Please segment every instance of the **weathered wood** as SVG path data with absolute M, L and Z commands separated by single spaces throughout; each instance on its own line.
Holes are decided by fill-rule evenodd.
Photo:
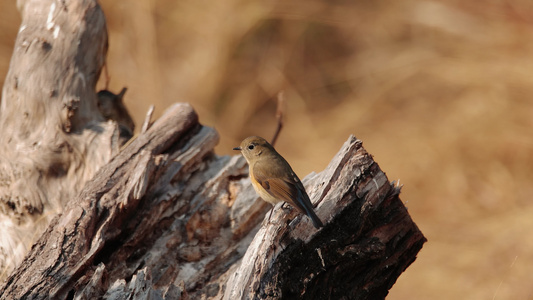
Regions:
M 217 139 L 215 131 L 198 127 L 197 118 L 189 105 L 176 105 L 145 134 L 139 137 L 118 155 L 89 182 L 79 196 L 68 203 L 62 216 L 56 217 L 19 267 L 17 272 L 7 280 L 7 285 L 12 281 L 21 280 L 24 284 L 10 285 L 15 289 L 2 291 L 1 294 L 10 295 L 17 299 L 22 297 L 37 298 L 43 297 L 64 298 L 72 287 L 80 277 L 90 271 L 93 265 L 104 261 L 109 264 L 125 262 L 119 259 L 108 261 L 112 252 L 120 256 L 118 249 L 129 250 L 125 237 L 132 239 L 126 233 L 136 228 L 137 242 L 144 241 L 145 236 L 152 233 L 161 224 L 153 223 L 143 226 L 136 223 L 161 221 L 158 215 L 164 217 L 168 206 L 174 203 L 158 198 L 161 202 L 156 213 L 149 206 L 144 210 L 138 207 L 147 190 L 153 193 L 161 192 L 171 186 L 155 184 L 154 179 L 160 184 L 166 179 L 168 184 L 177 173 L 187 176 L 200 164 L 191 165 L 195 160 L 201 159 L 216 143 Z M 162 153 L 170 147 L 182 143 L 187 147 L 196 146 L 188 151 L 176 151 L 172 157 Z M 185 135 L 190 131 L 200 131 L 191 141 L 185 142 Z M 142 213 L 152 212 L 155 216 L 141 217 Z M 190 160 L 188 165 L 183 158 Z M 179 162 L 172 163 L 175 158 Z
M 195 114 L 188 104 L 180 104 L 173 107 L 144 134 L 131 143 L 90 181 L 79 196 L 70 202 L 62 216 L 56 217 L 21 265 L 0 290 L 3 295 L 43 299 L 50 295 L 60 300 L 70 295 L 85 297 L 127 298 L 141 291 L 170 299 L 178 293 L 192 298 L 259 299 L 328 298 L 373 299 L 384 297 L 396 279 L 415 258 L 425 239 L 410 218 L 398 197 L 399 189 L 392 186 L 358 140 L 351 137 L 324 172 L 306 177 L 304 182 L 314 203 L 318 203 L 317 213 L 327 225 L 317 232 L 308 220 L 293 209 L 276 208 L 269 222 L 257 227 L 268 206 L 257 198 L 246 175 L 246 165 L 241 157 L 216 156 L 212 152 L 218 137 L 214 130 L 199 125 Z
M 54 216 L 62 211 L 67 201 L 77 195 L 87 180 L 93 177 L 97 170 L 119 151 L 121 144 L 120 133 L 117 123 L 113 121 L 106 122 L 98 109 L 95 88 L 107 52 L 107 30 L 104 16 L 96 0 L 63 1 L 45 0 L 28 0 L 18 2 L 22 17 L 22 23 L 17 37 L 9 71 L 3 88 L 0 109 L 0 226 L 2 230 L 0 237 L 0 281 L 4 278 L 21 260 Z
M 216 156 L 213 150 L 219 138 L 216 130 L 198 124 L 198 117 L 189 104 L 175 104 L 149 128 L 109 160 L 113 153 L 109 147 L 91 148 L 94 152 L 84 163 L 97 162 L 90 170 L 79 171 L 86 177 L 59 176 L 55 185 L 47 186 L 41 194 L 52 195 L 51 189 L 60 185 L 66 190 L 57 197 L 59 214 L 55 216 L 21 263 L 0 287 L 1 299 L 92 299 L 96 298 L 117 299 L 293 299 L 378 299 L 384 297 L 399 275 L 413 262 L 425 239 L 409 216 L 399 197 L 399 188 L 392 184 L 355 137 L 350 137 L 324 171 L 307 176 L 303 181 L 324 227 L 317 231 L 307 218 L 294 209 L 277 206 L 268 221 L 265 216 L 271 206 L 258 199 L 248 179 L 246 161 L 240 156 Z M 93 104 L 81 104 L 69 117 L 82 119 L 69 121 L 72 127 L 58 126 L 47 128 L 47 135 L 62 135 L 67 141 L 73 132 L 82 135 L 91 126 L 106 124 L 96 106 L 93 85 L 92 96 L 79 98 L 81 102 L 88 101 Z M 95 7 L 93 0 L 70 1 L 67 12 L 79 16 Z M 100 70 L 102 57 L 89 62 L 87 69 Z M 109 138 L 107 130 L 94 133 L 93 140 Z M 22 113 L 23 109 L 8 101 L 11 113 Z M 56 102 L 51 100 L 44 106 L 52 116 Z M 33 161 L 27 163 L 29 171 L 36 169 Z M 57 77 L 58 82 L 68 81 L 68 71 L 65 78 Z M 46 156 L 38 164 L 50 164 Z M 33 2 L 25 3 L 25 14 Z M 86 10 L 72 9 L 84 5 Z M 71 34 L 80 35 L 72 28 Z M 88 21 L 93 18 L 77 18 Z

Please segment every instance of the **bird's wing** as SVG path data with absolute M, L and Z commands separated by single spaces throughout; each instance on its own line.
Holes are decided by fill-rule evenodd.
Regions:
M 270 167 L 267 174 L 262 167 L 256 168 L 254 165 L 254 177 L 265 191 L 275 198 L 289 203 L 305 214 L 310 217 L 316 229 L 324 225 L 323 224 L 314 211 L 310 200 L 303 185 L 299 179 L 289 166 L 290 173 L 289 174 L 281 168 Z
M 303 197 L 302 193 L 299 189 L 298 182 L 301 186 L 300 180 L 292 173 L 290 178 L 287 174 L 276 174 L 276 170 L 270 169 L 271 175 L 261 171 L 261 168 L 254 168 L 254 177 L 270 195 L 280 200 L 290 203 L 304 213 L 306 213 L 306 210 L 301 202 Z

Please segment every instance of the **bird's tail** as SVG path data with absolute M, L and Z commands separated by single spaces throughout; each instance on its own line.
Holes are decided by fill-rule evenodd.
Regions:
M 322 222 L 316 214 L 313 209 L 313 207 L 309 198 L 305 192 L 302 193 L 300 190 L 298 190 L 300 198 L 299 196 L 298 199 L 300 203 L 299 203 L 305 211 L 306 215 L 311 219 L 314 227 L 318 229 L 319 228 L 324 226 Z
M 315 213 L 312 209 L 308 211 L 306 207 L 306 212 L 307 216 L 309 216 L 312 221 L 314 227 L 318 229 L 318 228 L 323 227 L 323 223 L 322 222 Z

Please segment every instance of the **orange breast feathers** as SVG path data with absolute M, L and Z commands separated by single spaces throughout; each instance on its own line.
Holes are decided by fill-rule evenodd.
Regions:
M 278 199 L 274 197 L 264 189 L 264 188 L 256 179 L 253 174 L 253 168 L 251 165 L 249 168 L 249 175 L 253 186 L 255 190 L 260 196 L 263 200 L 274 205 L 282 201 L 282 200 Z

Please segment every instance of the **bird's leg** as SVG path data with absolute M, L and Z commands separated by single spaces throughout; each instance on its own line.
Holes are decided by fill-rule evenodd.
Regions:
M 279 201 L 278 203 L 274 205 L 270 211 L 269 216 L 267 220 L 267 224 L 270 223 L 271 217 L 273 212 L 279 204 Z M 287 202 L 282 202 L 281 207 L 281 209 L 285 210 L 284 206 L 286 203 Z
M 269 216 L 267 220 L 267 224 L 271 223 L 270 222 L 271 217 L 275 206 L 273 206 L 270 211 Z

